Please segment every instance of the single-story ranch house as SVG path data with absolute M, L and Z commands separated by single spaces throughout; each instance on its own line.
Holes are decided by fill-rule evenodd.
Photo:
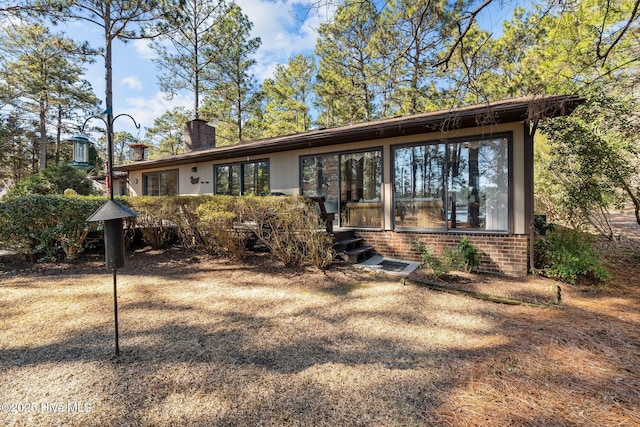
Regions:
M 528 248 L 533 245 L 533 132 L 539 120 L 570 114 L 581 101 L 575 96 L 538 96 L 512 99 L 334 128 L 324 129 L 219 147 L 215 147 L 215 130 L 202 121 L 188 122 L 185 153 L 159 159 L 135 161 L 113 169 L 125 179 L 113 183 L 116 193 L 132 195 L 191 195 L 214 194 L 249 195 L 273 194 L 325 196 L 327 212 L 335 212 L 334 228 L 351 229 L 378 253 L 386 257 L 419 260 L 413 245 L 416 240 L 435 247 L 452 246 L 464 235 L 484 253 L 480 270 L 518 276 L 527 274 L 530 258 Z

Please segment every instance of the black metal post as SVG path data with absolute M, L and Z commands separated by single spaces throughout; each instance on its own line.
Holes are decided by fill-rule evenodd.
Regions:
M 116 267 L 113 270 L 113 284 L 114 304 L 114 308 L 115 330 L 115 356 L 118 357 L 120 352 L 119 347 L 119 337 L 118 316 L 117 293 L 117 280 Z
M 107 219 L 101 218 L 99 214 L 95 220 L 105 220 L 105 232 L 106 260 L 107 268 L 112 268 L 113 276 L 113 282 L 115 341 L 115 357 L 120 355 L 119 342 L 118 308 L 117 301 L 117 267 L 123 265 L 124 261 L 124 254 L 117 251 L 124 250 L 124 243 L 121 235 L 116 238 L 114 232 L 108 224 L 112 220 L 117 218 L 113 217 Z M 113 161 L 114 152 L 113 141 L 113 123 L 119 116 L 129 116 L 138 130 L 140 126 L 130 114 L 120 114 L 114 117 L 109 106 L 106 112 L 106 119 L 100 116 L 93 116 L 86 119 L 80 132 L 84 131 L 87 122 L 93 118 L 97 118 L 103 121 L 107 127 L 106 131 L 107 135 L 107 173 L 109 188 L 109 199 L 112 204 L 114 201 L 114 184 Z M 127 213 L 123 216 L 118 217 L 117 223 L 119 227 L 120 232 L 122 232 L 122 217 L 133 216 Z M 92 217 L 97 216 L 98 211 Z M 106 242 L 111 239 L 114 242 Z M 122 247 L 116 249 L 116 245 Z M 131 214 L 136 215 L 132 211 Z
M 109 183 L 109 192 L 110 200 L 114 200 L 114 187 L 113 160 L 114 151 L 113 140 L 113 122 L 114 120 L 110 111 L 107 111 L 107 118 L 106 122 L 107 126 L 107 172 Z

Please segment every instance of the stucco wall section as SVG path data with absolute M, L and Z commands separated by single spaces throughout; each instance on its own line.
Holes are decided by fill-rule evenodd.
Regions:
M 293 195 L 300 195 L 300 156 L 366 150 L 374 148 L 381 148 L 383 153 L 383 179 L 381 192 L 384 212 L 381 230 L 393 230 L 393 192 L 391 154 L 393 146 L 423 142 L 443 142 L 455 140 L 459 138 L 480 136 L 489 138 L 494 135 L 511 132 L 513 136 L 511 174 L 512 172 L 512 233 L 517 235 L 526 234 L 524 203 L 525 198 L 524 179 L 524 152 L 523 148 L 524 132 L 522 122 L 505 124 L 427 133 L 419 135 L 381 139 L 350 144 L 296 150 L 268 155 L 231 158 L 214 162 L 196 162 L 169 168 L 150 169 L 144 173 L 161 170 L 179 169 L 179 194 L 192 195 L 212 194 L 214 190 L 214 179 L 213 175 L 214 165 L 263 160 L 269 160 L 270 191 Z M 142 195 L 142 171 L 131 171 L 129 174 L 128 191 L 130 195 Z M 192 172 L 192 167 L 196 167 L 198 171 Z

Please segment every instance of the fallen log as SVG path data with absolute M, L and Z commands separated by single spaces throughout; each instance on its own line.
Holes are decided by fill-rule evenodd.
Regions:
M 468 296 L 478 299 L 498 303 L 512 305 L 520 305 L 538 307 L 549 307 L 558 303 L 558 298 L 550 295 L 551 303 L 547 304 L 537 303 L 524 301 L 511 298 L 465 290 L 435 283 L 429 282 L 425 282 L 412 279 L 403 278 L 402 281 L 404 285 L 411 284 L 416 286 L 427 287 L 428 289 L 451 293 L 454 294 Z M 552 292 L 552 294 L 558 295 L 558 291 Z

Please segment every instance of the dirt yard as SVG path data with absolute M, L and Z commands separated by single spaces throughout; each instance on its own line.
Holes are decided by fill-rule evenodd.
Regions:
M 612 278 L 604 287 L 562 285 L 562 304 L 550 307 L 504 305 L 403 284 L 395 277 L 376 275 L 341 264 L 323 273 L 313 269 L 297 271 L 271 265 L 264 256 L 256 256 L 244 264 L 176 252 L 139 251 L 127 258 L 127 266 L 117 271 L 121 357 L 113 358 L 114 346 L 112 276 L 104 270 L 101 253 L 83 257 L 82 261 L 0 273 L 0 425 L 139 426 L 208 426 L 265 425 L 270 426 L 405 425 L 480 426 L 640 425 L 640 252 L 633 238 L 620 247 L 607 249 Z M 515 282 L 483 277 L 483 289 L 500 289 L 501 283 L 512 287 Z M 525 286 L 546 285 L 544 279 L 530 278 Z

